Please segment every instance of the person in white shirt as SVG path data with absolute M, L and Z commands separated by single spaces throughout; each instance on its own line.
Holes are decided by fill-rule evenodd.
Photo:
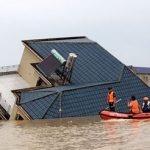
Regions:
M 146 113 L 150 112 L 150 102 L 148 97 L 144 96 L 143 99 L 142 110 L 145 114 Z

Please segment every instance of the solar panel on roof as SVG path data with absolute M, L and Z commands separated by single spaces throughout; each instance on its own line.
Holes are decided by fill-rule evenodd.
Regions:
M 43 73 L 44 73 L 44 75 L 48 77 L 49 75 L 50 77 L 50 74 L 56 70 L 56 69 L 62 65 L 53 55 L 51 55 L 49 56 L 41 62 L 42 63 L 37 64 L 37 68 Z

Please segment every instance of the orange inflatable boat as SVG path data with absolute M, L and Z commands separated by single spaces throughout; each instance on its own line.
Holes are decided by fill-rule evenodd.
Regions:
M 106 110 L 103 110 L 105 111 L 101 111 L 100 114 L 99 112 L 101 119 L 148 119 L 149 118 L 150 120 L 150 113 L 139 113 L 135 114 L 129 113 L 124 113 L 114 112 Z

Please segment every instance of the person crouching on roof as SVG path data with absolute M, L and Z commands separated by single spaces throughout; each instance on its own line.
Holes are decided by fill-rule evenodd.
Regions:
M 117 94 L 113 91 L 112 87 L 109 87 L 108 89 L 107 100 L 109 107 L 110 111 L 115 111 L 116 95 Z
M 149 98 L 145 96 L 146 97 L 143 97 L 142 111 L 145 113 L 150 112 L 150 103 Z
M 130 110 L 130 113 L 140 113 L 141 111 L 140 105 L 139 105 L 138 101 L 135 96 L 131 96 L 131 98 L 129 102 L 128 101 L 128 106 Z

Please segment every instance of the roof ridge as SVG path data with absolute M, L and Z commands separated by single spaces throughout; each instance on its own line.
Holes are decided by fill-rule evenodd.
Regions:
M 54 41 L 59 40 L 57 41 L 62 40 L 66 40 L 79 39 L 88 38 L 85 36 L 74 36 L 70 37 L 64 37 L 54 38 L 50 38 L 38 39 L 24 40 L 21 41 L 23 42 L 27 42 L 32 41 L 36 42 L 43 41 Z
M 143 68 L 150 69 L 150 67 L 145 67 L 133 66 L 135 68 Z

